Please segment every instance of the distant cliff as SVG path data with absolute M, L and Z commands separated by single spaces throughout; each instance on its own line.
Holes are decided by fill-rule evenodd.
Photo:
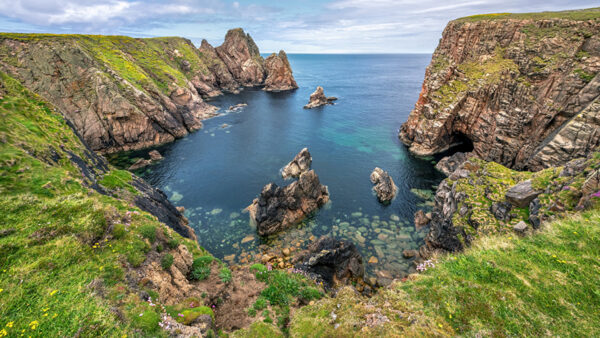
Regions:
M 442 152 L 457 144 L 472 143 L 474 153 L 482 159 L 497 162 L 515 169 L 537 170 L 554 165 L 561 165 L 573 158 L 586 156 L 600 144 L 600 33 L 600 8 L 578 11 L 546 13 L 481 15 L 459 19 L 449 23 L 428 67 L 420 96 L 408 120 L 401 128 L 399 137 L 415 155 L 430 155 Z
M 142 39 L 119 36 L 12 34 L 0 34 L 0 70 L 12 75 L 30 89 L 44 97 L 59 109 L 93 150 L 106 153 L 143 148 L 172 141 L 202 127 L 202 120 L 214 116 L 216 108 L 204 102 L 202 97 L 213 97 L 224 92 L 237 92 L 241 86 L 265 86 L 265 90 L 286 90 L 296 88 L 287 60 L 272 67 L 267 67 L 250 35 L 238 28 L 229 31 L 222 46 L 214 48 L 204 40 L 199 50 L 188 40 L 177 37 Z M 276 78 L 275 82 L 264 82 L 268 78 Z M 282 78 L 276 75 L 283 74 L 287 75 Z

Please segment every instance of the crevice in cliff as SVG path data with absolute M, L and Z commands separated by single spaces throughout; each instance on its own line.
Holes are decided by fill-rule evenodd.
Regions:
M 468 136 L 461 132 L 454 132 L 450 137 L 450 147 L 445 151 L 435 155 L 435 158 L 439 160 L 445 157 L 451 156 L 459 152 L 466 153 L 471 153 L 474 149 L 474 145 L 472 140 Z

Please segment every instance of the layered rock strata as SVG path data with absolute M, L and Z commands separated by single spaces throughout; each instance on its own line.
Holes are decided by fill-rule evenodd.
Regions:
M 282 170 L 282 176 L 284 179 L 291 178 L 298 178 L 301 174 L 310 170 L 312 162 L 312 158 L 307 148 L 303 148 L 295 157 L 292 161 L 287 164 Z
M 402 125 L 399 136 L 415 155 L 430 155 L 440 153 L 457 144 L 472 144 L 474 154 L 483 159 L 497 162 L 515 169 L 539 170 L 554 165 L 561 165 L 578 156 L 587 156 L 599 143 L 598 97 L 600 93 L 600 24 L 598 20 L 556 15 L 556 18 L 537 19 L 525 16 L 521 18 L 491 19 L 484 16 L 459 19 L 449 23 L 427 69 L 419 98 L 406 123 Z
M 288 60 L 287 55 L 282 49 L 278 54 L 273 53 L 266 59 L 264 65 L 267 76 L 264 82 L 265 87 L 264 88 L 265 91 L 284 91 L 299 88 L 292 74 L 292 69 Z
M 236 92 L 240 86 L 265 86 L 273 90 L 288 90 L 295 83 L 285 53 L 280 53 L 277 60 L 272 59 L 267 68 L 253 39 L 240 28 L 228 31 L 223 45 L 214 48 L 204 40 L 198 50 L 189 40 L 181 38 L 138 39 L 120 36 L 50 35 L 30 34 L 0 34 L 0 69 L 16 78 L 27 87 L 55 105 L 74 127 L 93 150 L 108 153 L 144 148 L 172 141 L 202 127 L 202 120 L 215 116 L 216 108 L 203 101 L 203 97 L 218 96 L 223 91 Z

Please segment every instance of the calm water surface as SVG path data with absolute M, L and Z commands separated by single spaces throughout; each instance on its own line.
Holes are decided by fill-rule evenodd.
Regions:
M 398 128 L 407 118 L 418 96 L 430 55 L 288 55 L 300 89 L 291 92 L 267 93 L 257 89 L 247 89 L 238 95 L 226 95 L 212 100 L 211 104 L 221 107 L 221 116 L 205 121 L 203 129 L 171 144 L 158 148 L 166 159 L 138 173 L 153 185 L 165 191 L 174 204 L 186 208 L 185 214 L 198 235 L 200 244 L 218 257 L 245 261 L 248 255 L 257 253 L 259 244 L 278 245 L 306 245 L 310 236 L 328 234 L 351 240 L 357 244 L 366 260 L 375 256 L 379 262 L 369 265 L 369 273 L 385 271 L 398 278 L 410 270 L 410 260 L 402 258 L 402 250 L 421 246 L 424 232 L 415 232 L 413 224 L 413 214 L 417 209 L 432 205 L 428 193 L 442 180 L 430 161 L 412 157 L 397 138 Z M 280 178 L 280 169 L 304 147 L 308 147 L 313 157 L 313 168 L 328 188 L 332 202 L 296 229 L 292 229 L 270 240 L 248 237 L 256 233 L 243 209 L 249 205 L 267 183 L 289 184 Z M 369 175 L 376 165 L 389 172 L 399 188 L 398 197 L 388 206 L 381 205 L 373 193 Z M 336 105 L 309 110 L 302 108 L 317 85 L 323 85 L 326 95 L 339 97 Z M 227 112 L 228 106 L 247 102 L 247 107 L 237 112 Z M 127 160 L 131 161 L 141 153 L 129 153 Z

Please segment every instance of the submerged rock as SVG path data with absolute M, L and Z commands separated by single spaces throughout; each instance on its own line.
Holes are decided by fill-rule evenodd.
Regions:
M 308 104 L 303 107 L 306 109 L 310 109 L 329 104 L 335 104 L 332 102 L 338 99 L 335 97 L 327 97 L 325 96 L 323 88 L 319 85 L 316 90 L 310 95 L 309 102 Z
M 256 221 L 258 234 L 264 236 L 273 234 L 288 228 L 301 222 L 306 216 L 319 208 L 329 201 L 329 193 L 327 187 L 321 184 L 317 175 L 313 170 L 300 174 L 299 180 L 294 182 L 287 186 L 281 188 L 274 183 L 267 184 L 263 189 L 259 197 L 253 201 L 252 205 L 248 207 L 251 217 Z
M 148 153 L 148 154 L 150 157 L 151 161 L 159 161 L 163 159 L 163 157 L 157 150 L 153 150 Z
M 362 257 L 353 243 L 347 241 L 335 239 L 331 237 L 322 237 L 316 242 L 309 245 L 308 250 L 304 251 L 294 258 L 295 268 L 304 271 L 310 276 L 318 281 L 322 281 L 327 287 L 334 287 L 346 284 L 351 281 L 363 278 L 364 274 L 364 266 Z
M 414 218 L 415 228 L 418 230 L 427 225 L 430 221 L 430 219 L 426 213 L 422 210 L 419 210 L 415 213 Z
M 299 88 L 292 74 L 292 70 L 285 52 L 282 49 L 278 54 L 272 53 L 265 61 L 265 70 L 267 77 L 264 82 L 265 86 L 262 90 L 269 91 L 284 91 Z
M 132 171 L 140 169 L 149 165 L 153 162 L 152 161 L 147 159 L 141 158 L 140 158 L 133 164 L 127 169 L 130 171 Z
M 378 167 L 376 167 L 371 174 L 370 177 L 371 182 L 375 185 L 373 189 L 375 191 L 380 202 L 385 203 L 389 203 L 395 197 L 397 192 L 397 188 L 389 174 Z
M 303 148 L 295 157 L 295 158 L 284 167 L 282 171 L 282 177 L 285 179 L 292 177 L 295 178 L 299 177 L 301 173 L 307 172 L 311 168 L 312 158 L 307 148 Z

